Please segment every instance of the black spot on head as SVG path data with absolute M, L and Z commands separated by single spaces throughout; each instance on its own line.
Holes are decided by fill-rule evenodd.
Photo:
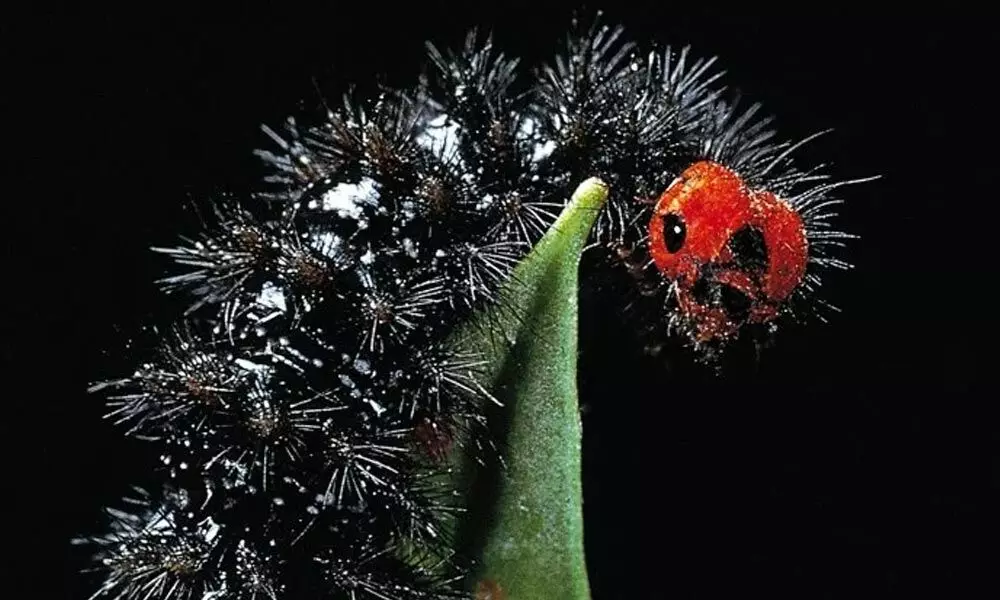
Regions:
M 749 226 L 745 226 L 732 235 L 728 243 L 729 250 L 732 254 L 735 267 L 745 272 L 757 274 L 763 274 L 768 265 L 768 253 L 763 233 L 758 229 Z
M 663 236 L 667 251 L 671 253 L 676 253 L 682 248 L 686 238 L 686 227 L 682 218 L 677 213 L 669 213 L 662 218 Z
M 728 285 L 722 285 L 719 293 L 720 299 L 720 303 L 728 316 L 735 323 L 743 323 L 748 319 L 753 302 L 751 298 L 738 289 Z
M 753 299 L 749 296 L 735 287 L 722 283 L 715 279 L 712 268 L 704 268 L 690 291 L 695 301 L 703 306 L 722 308 L 732 322 L 739 324 L 746 323 L 753 305 Z
M 705 273 L 702 272 L 692 287 L 691 292 L 692 296 L 697 303 L 706 306 L 716 305 L 719 300 L 719 284 Z

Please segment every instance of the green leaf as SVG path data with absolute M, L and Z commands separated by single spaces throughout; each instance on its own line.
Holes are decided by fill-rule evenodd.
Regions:
M 607 186 L 596 178 L 582 183 L 557 221 L 516 269 L 502 291 L 502 301 L 455 334 L 454 345 L 481 353 L 487 362 L 481 382 L 502 406 L 493 406 L 487 415 L 506 467 L 487 472 L 467 464 L 453 471 L 467 494 L 467 511 L 454 530 L 460 553 L 478 558 L 471 587 L 503 593 L 489 596 L 513 600 L 587 600 L 590 596 L 584 553 L 581 466 L 581 426 L 577 392 L 578 262 L 594 222 L 608 195 Z

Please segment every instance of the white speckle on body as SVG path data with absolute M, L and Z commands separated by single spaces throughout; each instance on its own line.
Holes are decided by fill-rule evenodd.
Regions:
M 458 124 L 450 120 L 447 114 L 443 114 L 430 121 L 427 125 L 415 139 L 418 145 L 437 154 L 444 155 L 451 154 L 451 151 L 457 147 L 460 128 Z
M 539 162 L 549 157 L 554 151 L 556 147 L 556 142 L 552 140 L 545 141 L 547 142 L 535 144 L 533 154 L 531 158 L 532 162 Z
M 370 178 L 364 178 L 356 184 L 342 183 L 327 191 L 322 198 L 322 209 L 328 211 L 336 211 L 340 217 L 346 218 L 361 219 L 364 205 L 377 206 L 380 197 L 375 181 Z
M 371 399 L 368 399 L 367 402 L 373 409 L 376 413 L 377 416 L 381 416 L 387 409 L 383 407 L 377 402 Z
M 261 291 L 257 298 L 257 303 L 264 307 L 277 310 L 283 312 L 287 311 L 287 306 L 284 292 L 272 282 L 266 282 L 263 286 Z

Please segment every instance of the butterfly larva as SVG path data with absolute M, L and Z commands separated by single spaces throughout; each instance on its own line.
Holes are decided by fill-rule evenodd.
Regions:
M 481 357 L 448 349 L 446 339 L 473 312 L 502 300 L 496 291 L 551 224 L 576 184 L 595 175 L 610 184 L 611 195 L 592 236 L 594 260 L 584 263 L 583 292 L 611 295 L 650 347 L 676 334 L 706 357 L 757 326 L 772 326 L 801 297 L 813 306 L 819 268 L 848 266 L 829 251 L 851 237 L 831 226 L 836 191 L 848 183 L 791 162 L 801 143 L 779 142 L 755 105 L 743 110 L 726 98 L 712 59 L 696 59 L 688 48 L 645 51 L 624 39 L 624 30 L 600 25 L 574 29 L 561 56 L 531 73 L 496 49 L 491 38 L 472 34 L 454 54 L 428 48 L 432 74 L 411 90 L 383 90 L 370 98 L 348 93 L 340 107 L 262 128 L 269 147 L 256 151 L 268 171 L 260 188 L 242 199 L 214 202 L 213 221 L 201 236 L 159 250 L 179 268 L 160 280 L 165 292 L 186 295 L 190 300 L 174 336 L 163 339 L 134 373 L 93 386 L 108 395 L 109 415 L 129 432 L 161 444 L 167 492 L 144 501 L 134 513 L 115 511 L 114 535 L 96 537 L 105 579 L 98 593 L 115 598 L 243 598 L 324 597 L 432 599 L 462 597 L 463 557 L 451 557 L 451 541 L 442 521 L 462 509 L 460 499 L 435 476 L 458 448 L 481 461 L 497 459 L 481 407 L 494 399 L 476 383 Z M 528 94 L 511 94 L 515 82 L 527 82 Z

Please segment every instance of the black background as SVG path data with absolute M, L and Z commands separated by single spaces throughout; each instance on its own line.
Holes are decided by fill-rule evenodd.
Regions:
M 857 270 L 836 279 L 827 293 L 845 312 L 829 326 L 787 332 L 755 372 L 744 370 L 721 380 L 690 371 L 653 378 L 628 354 L 583 356 L 589 367 L 584 391 L 587 546 L 595 598 L 721 598 L 735 595 L 802 598 L 995 597 L 997 462 L 998 433 L 985 368 L 994 316 L 987 245 L 992 227 L 985 164 L 991 158 L 985 48 L 975 20 L 909 13 L 736 11 L 695 3 L 642 6 L 616 1 L 606 14 L 639 40 L 693 45 L 698 54 L 717 54 L 730 84 L 777 116 L 782 135 L 795 138 L 832 126 L 836 131 L 804 152 L 812 160 L 831 160 L 843 178 L 882 174 L 884 179 L 850 190 L 843 225 L 863 237 L 849 251 Z M 151 465 L 149 449 L 128 442 L 99 418 L 102 409 L 82 391 L 90 380 L 129 366 L 116 351 L 139 323 L 170 308 L 152 285 L 163 266 L 147 246 L 168 243 L 193 226 L 184 198 L 250 185 L 260 173 L 250 150 L 266 142 L 257 126 L 319 105 L 313 77 L 328 98 L 338 98 L 348 81 L 370 86 L 377 72 L 400 84 L 413 81 L 423 57 L 422 40 L 457 45 L 470 25 L 493 27 L 500 45 L 532 64 L 551 55 L 569 23 L 571 6 L 364 2 L 223 13 L 148 7 L 81 14 L 55 13 L 5 25 L 6 53 L 30 111 L 8 111 L 10 128 L 32 127 L 26 142 L 8 148 L 29 167 L 6 179 L 5 297 L 15 305 L 4 312 L 3 480 L 8 558 L 1 560 L 3 597 L 87 597 L 75 572 L 82 564 L 68 544 L 70 537 L 98 526 L 98 507 L 114 500 Z M 583 325 L 599 339 L 612 342 L 615 316 L 597 314 Z

